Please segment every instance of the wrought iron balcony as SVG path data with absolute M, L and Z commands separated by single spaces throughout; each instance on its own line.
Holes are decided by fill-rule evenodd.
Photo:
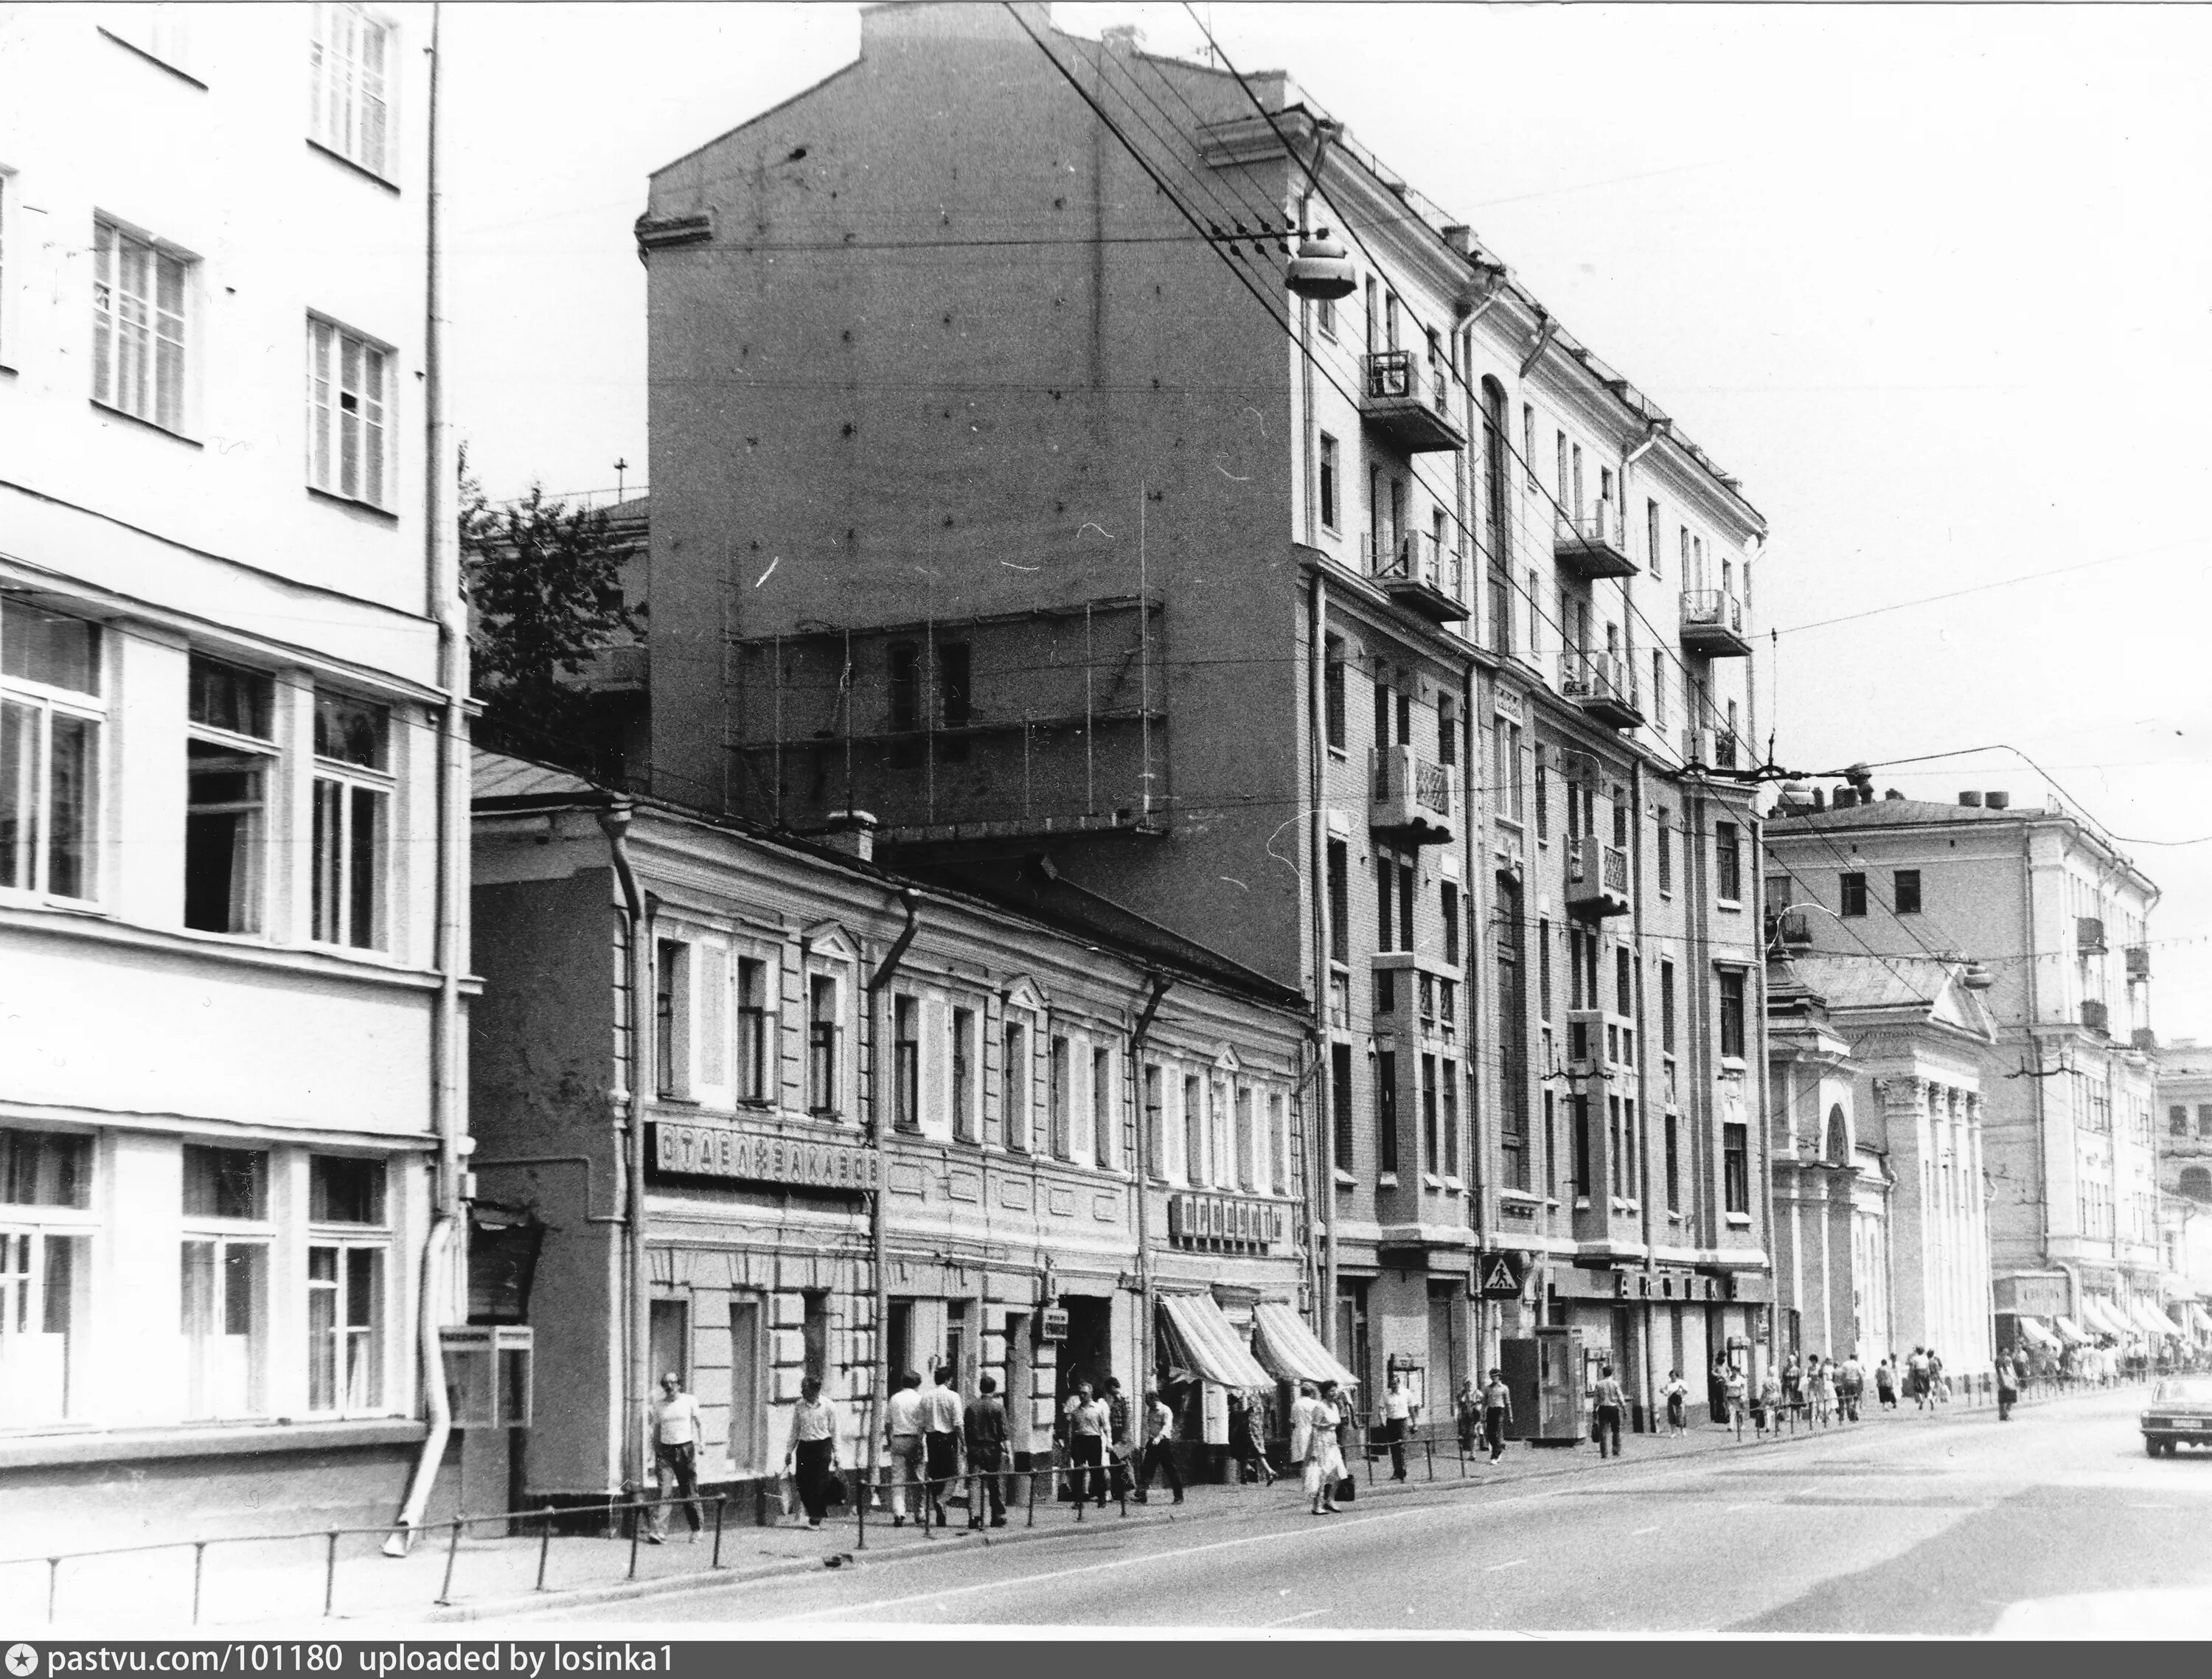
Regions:
M 1559 692 L 1595 720 L 1617 728 L 1637 728 L 1644 723 L 1633 669 L 1618 654 L 1569 650 L 1561 654 L 1559 667 Z
M 1640 569 L 1628 557 L 1619 509 L 1612 502 L 1600 501 L 1591 511 L 1578 516 L 1560 512 L 1555 518 L 1554 557 L 1570 573 L 1584 580 L 1634 576 Z
M 1450 419 L 1450 375 L 1443 366 L 1401 349 L 1364 356 L 1361 407 L 1363 417 L 1408 453 L 1466 448 L 1465 433 Z
M 1598 919 L 1627 913 L 1630 908 L 1628 855 L 1625 848 L 1603 843 L 1591 835 L 1572 837 L 1568 843 L 1568 885 L 1566 897 L 1569 913 L 1583 919 Z
M 1368 573 L 1382 586 L 1392 600 L 1438 624 L 1467 619 L 1470 611 L 1461 598 L 1464 592 L 1464 559 L 1459 552 L 1431 534 L 1407 534 L 1394 538 L 1370 533 L 1362 538 Z
M 1710 657 L 1746 657 L 1751 648 L 1743 634 L 1741 605 L 1736 596 L 1717 590 L 1685 590 L 1680 598 L 1680 638 L 1686 650 Z
M 1414 845 L 1449 843 L 1455 835 L 1455 818 L 1460 798 L 1458 768 L 1424 758 L 1413 746 L 1371 748 L 1370 825 L 1373 830 Z

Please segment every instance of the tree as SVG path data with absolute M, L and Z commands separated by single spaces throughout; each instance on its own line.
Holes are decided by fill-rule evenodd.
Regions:
M 627 545 L 611 533 L 606 510 L 569 507 L 536 484 L 518 502 L 494 505 L 468 471 L 465 450 L 460 468 L 459 517 L 464 589 L 471 609 L 473 692 L 483 708 L 475 732 L 478 744 L 603 777 L 615 776 L 605 708 L 582 679 L 594 658 L 624 637 L 640 634 L 641 614 L 624 603 L 621 574 Z

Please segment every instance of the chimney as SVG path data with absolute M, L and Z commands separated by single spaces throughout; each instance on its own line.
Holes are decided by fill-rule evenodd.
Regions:
M 1474 238 L 1471 228 L 1466 225 L 1452 224 L 1441 228 L 1441 236 L 1446 244 L 1462 256 L 1471 255 L 1474 246 Z
M 833 849 L 863 861 L 872 861 L 874 836 L 878 822 L 872 813 L 856 809 L 830 812 L 824 843 Z
M 1958 803 L 1961 807 L 1978 808 L 1982 806 L 1984 802 L 1984 795 L 1979 791 L 1961 791 L 1958 796 Z
M 1996 810 L 2008 809 L 2009 804 L 2009 792 L 1999 790 L 1992 790 L 1985 793 L 1984 796 L 1987 808 Z
M 1884 795 L 1885 801 L 1899 802 L 1905 800 L 1905 794 L 1899 790 L 1892 788 L 1885 791 Z
M 1856 789 L 1849 788 L 1840 788 L 1835 790 L 1832 803 L 1833 809 L 1840 810 L 1853 807 L 1857 802 L 1857 794 Z
M 1816 812 L 1826 808 L 1826 797 L 1825 789 L 1816 786 L 1812 790 L 1812 806 Z

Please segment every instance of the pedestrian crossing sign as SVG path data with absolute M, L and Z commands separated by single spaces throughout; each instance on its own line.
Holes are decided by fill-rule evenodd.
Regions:
M 1478 1287 L 1480 1293 L 1486 1298 L 1516 1298 L 1521 1292 L 1520 1280 L 1510 1258 L 1504 1255 L 1495 1255 L 1484 1259 L 1479 1265 Z

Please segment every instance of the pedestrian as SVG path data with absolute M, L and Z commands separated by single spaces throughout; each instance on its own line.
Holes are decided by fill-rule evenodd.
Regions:
M 1855 1348 L 1845 1361 L 1838 1376 L 1838 1396 L 1844 1419 L 1851 1422 L 1861 1420 L 1860 1410 L 1865 1383 L 1864 1370 Z
M 1727 1385 L 1730 1369 L 1724 1354 L 1716 1354 L 1711 1366 L 1708 1381 L 1708 1402 L 1711 1419 L 1713 1422 L 1726 1425 L 1729 1420 Z
M 1621 1424 L 1626 1397 L 1611 1365 L 1601 1365 L 1600 1377 L 1595 1390 L 1595 1423 L 1601 1458 L 1621 1455 Z
M 1004 1406 L 998 1396 L 996 1378 L 987 1373 L 978 1379 L 978 1397 L 965 1407 L 963 1429 L 969 1470 L 978 1483 L 971 1500 L 969 1526 L 973 1530 L 982 1527 L 984 1506 L 988 1497 L 991 1527 L 1005 1526 L 1007 1420 Z
M 927 1477 L 928 1508 L 924 1518 L 933 1517 L 939 1529 L 948 1525 L 945 1498 L 958 1475 L 960 1439 L 964 1411 L 953 1383 L 953 1372 L 949 1363 L 939 1364 L 934 1373 L 934 1384 L 926 1397 L 923 1417 L 925 1454 Z
M 1342 1418 L 1334 1402 L 1336 1390 L 1334 1381 L 1316 1384 L 1302 1382 L 1300 1397 L 1293 1408 L 1293 1453 L 1304 1465 L 1304 1482 L 1314 1515 L 1338 1512 L 1334 1490 L 1345 1470 L 1336 1432 Z
M 1794 1408 L 1799 1403 L 1802 1396 L 1803 1371 L 1797 1351 L 1792 1350 L 1784 1366 L 1780 1375 L 1784 1402 Z
M 924 1523 L 928 1519 L 922 1491 L 926 1463 L 925 1439 L 926 1402 L 921 1392 L 921 1377 L 908 1370 L 900 1374 L 898 1389 L 891 1396 L 886 1406 L 884 1430 L 889 1455 L 886 1471 L 890 1477 L 891 1507 L 894 1528 L 905 1525 L 909 1487 Z
M 1747 1405 L 1747 1381 L 1744 1373 L 1735 1366 L 1724 1364 L 1723 1383 L 1724 1404 L 1729 1426 L 1732 1427 L 1738 1439 L 1741 1438 Z
M 1493 1368 L 1480 1396 L 1484 1423 L 1484 1434 L 1489 1451 L 1489 1462 L 1494 1465 L 1504 1455 L 1507 1428 L 1512 1419 L 1510 1390 L 1504 1381 L 1501 1369 Z
M 1455 1414 L 1460 1456 L 1464 1458 L 1475 1455 L 1481 1434 L 1483 1409 L 1480 1388 L 1474 1376 L 1470 1374 L 1462 1384 L 1455 1402 Z
M 2017 1379 L 2012 1360 L 2001 1357 L 1996 1362 L 1996 1396 L 2000 1422 L 2008 1420 L 2011 1409 L 2017 1398 L 2018 1391 Z
M 826 1510 L 829 1486 L 837 1471 L 836 1451 L 836 1416 L 830 1406 L 821 1399 L 820 1378 L 809 1375 L 802 1379 L 800 1398 L 795 1408 L 784 1469 L 793 1478 L 809 1530 L 819 1530 Z
M 1141 1419 L 1144 1444 L 1136 1468 L 1135 1496 L 1139 1503 L 1149 1503 L 1149 1487 L 1154 1469 L 1160 1469 L 1177 1505 L 1184 1502 L 1184 1485 L 1173 1451 L 1173 1412 L 1156 1390 L 1149 1390 L 1145 1393 Z
M 1816 1354 L 1808 1365 L 1808 1402 L 1813 1420 L 1823 1429 L 1830 1425 L 1834 1389 L 1829 1362 Z
M 1686 1433 L 1686 1406 L 1688 1390 L 1679 1369 L 1670 1369 L 1668 1381 L 1662 1388 L 1661 1394 L 1666 1403 L 1668 1422 L 1671 1436 L 1680 1437 Z
M 1895 1372 L 1888 1358 L 1885 1357 L 1878 1364 L 1875 1372 L 1875 1380 L 1878 1404 L 1881 1408 L 1891 1410 L 1897 1408 L 1897 1393 Z
M 1755 1433 L 1762 1438 L 1770 1423 L 1778 1436 L 1784 1426 L 1784 1408 L 1789 1402 L 1782 1378 L 1771 1367 L 1763 1378 L 1757 1402 L 1752 1408 Z
M 1267 1461 L 1261 1434 L 1257 1403 L 1248 1395 L 1232 1395 L 1231 1401 L 1231 1444 L 1239 1466 L 1240 1481 L 1255 1481 L 1271 1487 L 1276 1475 Z
M 1104 1379 L 1103 1397 L 1109 1409 L 1109 1427 L 1105 1450 L 1109 1479 L 1109 1492 L 1115 1497 L 1122 1496 L 1127 1489 L 1135 1454 L 1132 1433 L 1132 1408 L 1118 1378 L 1109 1374 Z M 1236 1401 L 1232 1396 L 1232 1412 Z
M 692 1542 L 696 1543 L 702 1524 L 697 1504 L 696 1452 L 702 1430 L 698 1407 L 695 1397 L 683 1390 L 678 1374 L 670 1371 L 660 1378 L 661 1396 L 651 1408 L 657 1498 L 649 1516 L 646 1541 L 655 1545 L 663 1542 L 666 1530 L 666 1506 L 672 1490 L 683 1498 Z
M 1938 1404 L 1948 1402 L 1951 1395 L 1948 1383 L 1943 1373 L 1942 1360 L 1932 1347 L 1927 1349 L 1929 1368 L 1928 1376 L 1931 1394 L 1931 1403 Z
M 1108 1481 L 1103 1449 L 1112 1424 L 1109 1407 L 1095 1397 L 1091 1383 L 1088 1379 L 1079 1382 L 1066 1409 L 1069 1455 L 1073 1469 L 1069 1481 L 1073 1498 L 1079 1503 L 1091 1496 L 1102 1509 L 1108 1503 Z
M 1390 1374 L 1383 1406 L 1387 1439 L 1389 1445 L 1394 1481 L 1405 1481 L 1407 1478 L 1405 1444 L 1413 1426 L 1414 1408 L 1401 1374 Z
M 1926 1349 L 1916 1344 L 1908 1358 L 1906 1366 L 1909 1388 L 1916 1402 L 1916 1409 L 1923 1411 L 1928 1408 L 1929 1392 L 1929 1359 Z

